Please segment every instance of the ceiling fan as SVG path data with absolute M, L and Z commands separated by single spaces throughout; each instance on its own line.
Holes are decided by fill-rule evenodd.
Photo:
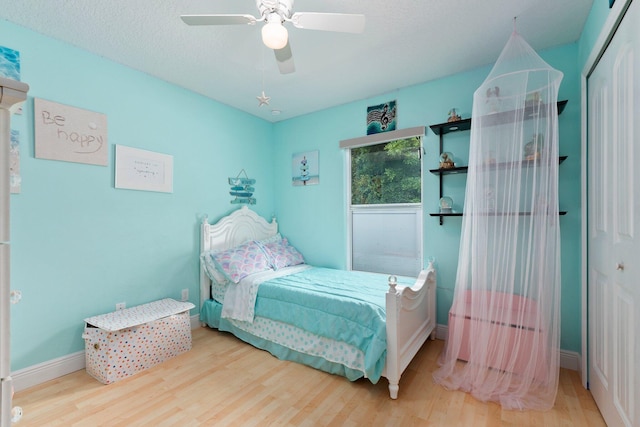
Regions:
M 256 5 L 261 16 L 257 17 L 247 14 L 229 14 L 181 15 L 181 19 L 188 25 L 254 25 L 258 22 L 265 22 L 262 31 L 262 40 L 267 47 L 273 49 L 280 72 L 286 74 L 294 72 L 295 68 L 288 39 L 288 32 L 283 23 L 291 22 L 295 28 L 352 33 L 360 33 L 364 31 L 365 21 L 364 15 L 356 14 L 303 12 L 292 13 L 293 0 L 256 0 Z

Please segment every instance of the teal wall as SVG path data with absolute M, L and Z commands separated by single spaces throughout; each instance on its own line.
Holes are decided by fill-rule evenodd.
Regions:
M 281 228 L 312 263 L 342 268 L 346 266 L 346 252 L 347 232 L 346 221 L 345 154 L 338 146 L 340 140 L 366 135 L 366 106 L 397 99 L 398 111 L 398 129 L 440 123 L 446 120 L 448 109 L 457 107 L 464 118 L 471 115 L 473 93 L 491 71 L 489 66 L 422 84 L 399 89 L 394 92 L 281 122 L 274 126 L 275 155 L 276 210 Z M 577 69 L 577 43 L 541 52 L 542 57 L 554 67 L 564 72 L 559 98 L 570 100 L 560 119 L 560 154 L 569 156 L 560 169 L 560 187 L 561 208 L 569 213 L 561 219 L 562 241 L 562 349 L 580 351 L 581 314 L 580 309 L 580 126 L 579 77 Z M 461 218 L 445 218 L 444 225 L 440 226 L 438 219 L 425 214 L 437 211 L 438 193 L 438 177 L 427 172 L 438 165 L 439 138 L 428 128 L 424 144 L 426 151 L 423 168 L 426 172 L 424 178 L 424 257 L 436 257 L 438 269 L 438 323 L 446 325 L 448 311 L 452 301 L 458 258 Z M 320 185 L 307 187 L 295 187 L 290 184 L 292 155 L 296 153 L 319 149 Z M 464 165 L 468 158 L 469 131 L 446 135 L 445 146 Z M 466 177 L 462 174 L 446 177 L 444 193 L 453 197 L 457 209 L 462 210 Z
M 269 217 L 274 213 L 272 124 L 131 69 L 0 20 L 0 44 L 21 51 L 22 80 L 31 86 L 23 115 L 14 115 L 12 127 L 21 133 L 21 161 L 22 193 L 11 196 L 11 270 L 12 288 L 22 290 L 23 300 L 12 308 L 12 370 L 20 369 L 84 349 L 83 318 L 115 310 L 115 303 L 124 301 L 130 306 L 166 297 L 180 299 L 182 289 L 189 289 L 190 300 L 199 305 L 199 222 L 204 213 L 216 219 L 235 209 L 228 192 L 227 176 L 236 176 L 243 167 L 256 180 L 257 213 Z M 108 115 L 109 167 L 38 159 L 34 157 L 33 104 L 34 96 Z M 174 190 L 172 194 L 114 189 L 114 143 L 174 155 Z M 212 76 L 212 85 L 219 84 Z
M 581 71 L 596 42 L 605 23 L 610 13 L 609 2 L 608 0 L 594 0 L 591 10 L 583 29 L 579 42 L 579 70 Z M 623 3 L 627 0 L 617 0 L 617 3 Z M 620 4 L 615 6 L 620 6 Z
M 23 291 L 23 301 L 12 308 L 12 370 L 17 370 L 82 350 L 82 318 L 114 310 L 116 302 L 126 301 L 129 306 L 165 297 L 180 298 L 181 289 L 188 287 L 191 301 L 198 305 L 199 222 L 205 213 L 215 220 L 233 210 L 225 179 L 244 169 L 257 180 L 257 212 L 266 218 L 277 215 L 283 233 L 304 253 L 308 263 L 339 268 L 346 267 L 346 245 L 345 154 L 337 147 L 340 140 L 365 135 L 365 107 L 394 99 L 398 101 L 400 128 L 428 125 L 445 121 L 448 109 L 456 106 L 464 118 L 471 115 L 472 94 L 490 71 L 488 66 L 273 124 L 75 48 L 0 20 L 0 44 L 21 51 L 22 79 L 31 86 L 24 114 L 14 117 L 13 128 L 21 132 L 22 194 L 11 196 L 12 234 L 12 288 Z M 580 203 L 580 73 L 609 11 L 604 0 L 596 0 L 580 41 L 541 52 L 542 58 L 565 73 L 559 97 L 570 101 L 560 119 L 560 154 L 569 156 L 560 169 L 560 207 L 569 213 L 562 218 L 562 349 L 581 352 Z M 108 116 L 110 151 L 108 168 L 34 158 L 33 101 L 36 97 L 104 113 Z M 174 155 L 174 192 L 170 194 L 114 189 L 114 143 Z M 446 324 L 456 273 L 461 219 L 447 217 L 442 227 L 436 218 L 424 215 L 424 257 L 436 256 L 439 276 L 438 323 Z M 292 154 L 319 150 L 320 185 L 305 187 L 291 186 Z M 425 172 L 425 213 L 437 209 L 438 177 Z M 425 144 L 424 170 L 436 167 L 438 158 L 438 139 L 428 128 Z M 468 151 L 468 132 L 449 136 L 447 146 L 463 163 Z M 462 207 L 465 176 L 447 178 L 445 190 Z

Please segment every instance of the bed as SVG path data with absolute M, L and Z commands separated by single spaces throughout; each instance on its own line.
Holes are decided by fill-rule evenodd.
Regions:
M 200 319 L 203 325 L 232 333 L 237 337 L 282 359 L 300 363 L 353 380 L 365 377 L 375 384 L 382 377 L 388 379 L 390 398 L 398 399 L 400 376 L 428 338 L 435 339 L 436 313 L 436 272 L 432 264 L 415 278 L 329 269 L 306 265 L 302 256 L 279 232 L 275 218 L 269 222 L 244 206 L 213 224 L 205 216 L 201 225 Z

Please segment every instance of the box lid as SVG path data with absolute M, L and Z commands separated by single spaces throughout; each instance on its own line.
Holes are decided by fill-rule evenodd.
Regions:
M 86 323 L 107 331 L 115 331 L 143 324 L 192 309 L 196 306 L 189 302 L 181 302 L 169 298 L 137 306 L 84 319 Z

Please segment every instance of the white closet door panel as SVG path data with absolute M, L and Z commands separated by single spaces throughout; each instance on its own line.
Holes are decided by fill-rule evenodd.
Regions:
M 614 307 L 615 324 L 613 369 L 614 373 L 613 378 L 615 379 L 613 390 L 614 403 L 618 410 L 622 415 L 626 425 L 630 425 L 634 417 L 634 383 L 635 361 L 630 356 L 634 354 L 635 329 L 633 321 L 633 317 L 634 298 L 632 294 L 624 290 L 624 286 L 616 282 L 616 295 Z
M 633 141 L 634 135 L 633 74 L 633 50 L 630 42 L 626 42 L 618 52 L 613 71 L 613 98 L 612 102 L 613 118 L 613 148 L 614 152 L 613 189 L 614 198 L 612 206 L 615 212 L 614 217 L 615 237 L 616 241 L 633 239 L 634 183 L 634 146 Z
M 640 162 L 640 89 L 640 14 L 640 0 L 633 0 L 613 38 L 588 80 L 589 132 L 588 148 L 589 166 L 588 174 L 589 196 L 588 204 L 589 226 L 588 258 L 589 266 L 589 387 L 608 426 L 640 426 L 640 385 L 638 361 L 640 353 L 640 285 L 640 241 L 635 233 L 640 224 L 640 213 L 637 205 L 640 201 L 640 186 L 638 173 Z
M 589 185 L 593 194 L 598 200 L 602 200 L 605 203 L 591 204 L 589 213 L 591 228 L 591 236 L 595 237 L 598 232 L 607 232 L 607 227 L 608 189 L 610 188 L 607 184 L 605 170 L 607 166 L 610 156 L 604 142 L 608 131 L 605 108 L 604 103 L 608 97 L 608 89 L 607 82 L 602 79 L 593 79 L 597 81 L 590 81 L 590 87 L 592 95 L 589 101 L 589 108 L 591 120 L 589 129 L 590 139 L 589 143 L 590 163 Z
M 592 374 L 598 376 L 599 380 L 608 388 L 609 378 L 610 373 L 609 366 L 609 352 L 611 335 L 607 331 L 611 329 L 609 322 L 610 316 L 608 312 L 609 304 L 610 287 L 606 276 L 592 269 L 591 279 L 592 287 L 592 291 L 589 310 L 592 327 L 595 331 L 594 338 L 590 344 L 591 348 L 592 360 L 593 367 Z

